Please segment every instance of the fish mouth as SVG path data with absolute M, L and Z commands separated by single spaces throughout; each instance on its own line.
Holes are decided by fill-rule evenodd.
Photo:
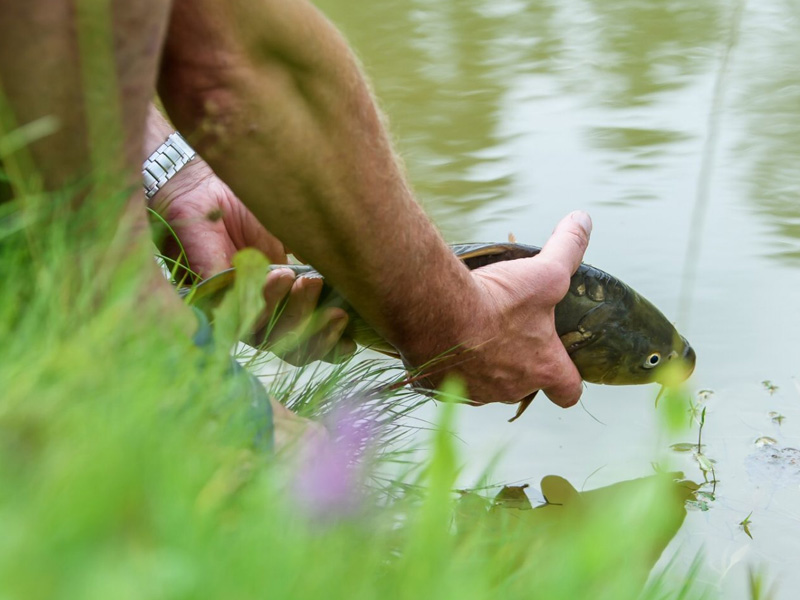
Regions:
M 668 358 L 670 362 L 659 369 L 653 380 L 654 381 L 668 387 L 677 385 L 688 379 L 694 372 L 696 364 L 696 353 L 686 338 L 680 335 L 680 339 L 683 344 L 682 350 L 675 349 L 669 354 Z M 678 346 L 677 339 L 675 346 Z
M 682 359 L 685 369 L 685 378 L 688 378 L 694 371 L 696 364 L 696 353 L 685 337 L 681 336 L 681 338 L 684 343 L 684 349 Z

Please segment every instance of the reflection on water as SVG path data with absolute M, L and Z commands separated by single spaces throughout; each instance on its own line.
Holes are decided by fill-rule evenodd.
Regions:
M 622 170 L 647 170 L 662 164 L 674 145 L 693 138 L 687 133 L 674 130 L 621 127 L 594 127 L 588 129 L 586 136 L 590 144 L 602 149 L 616 151 L 622 155 L 616 159 L 615 168 Z M 639 193 L 638 198 L 648 197 Z
M 681 141 L 687 137 L 677 132 L 655 129 L 629 128 L 622 127 L 610 128 L 597 127 L 592 132 L 593 141 L 599 146 L 609 148 L 615 148 L 629 151 L 640 149 L 645 152 L 651 158 L 657 158 L 659 150 L 665 146 Z
M 748 457 L 747 464 L 748 475 L 753 483 L 768 486 L 772 489 L 787 486 L 800 484 L 800 450 L 791 447 L 783 448 L 775 443 L 761 446 Z
M 583 597 L 624 598 L 638 596 L 659 557 L 681 527 L 687 514 L 686 505 L 694 501 L 698 484 L 683 479 L 683 473 L 661 473 L 638 479 L 622 481 L 591 491 L 579 491 L 563 477 L 550 474 L 541 480 L 542 503 L 534 507 L 526 491 L 529 486 L 504 486 L 492 501 L 475 492 L 462 491 L 456 509 L 455 525 L 461 542 L 475 540 L 494 545 L 493 554 L 504 556 L 505 573 L 499 573 L 503 579 L 510 579 L 527 556 L 537 556 L 537 568 L 530 586 L 543 598 L 555 597 L 547 589 L 553 578 L 559 578 L 559 598 L 569 589 Z M 553 565 L 564 564 L 564 552 L 568 552 L 575 565 L 591 564 L 591 569 L 573 569 L 574 580 L 569 588 L 564 588 L 563 573 Z M 587 563 L 579 553 L 581 548 L 588 549 L 592 556 Z M 597 543 L 602 543 L 602 557 L 596 553 Z M 555 564 L 546 564 L 549 558 Z
M 599 84 L 598 95 L 604 104 L 623 108 L 654 101 L 654 95 L 684 86 L 692 76 L 705 69 L 705 64 L 713 55 L 713 49 L 721 34 L 719 20 L 722 15 L 716 0 L 662 0 L 658 1 L 634 0 L 587 0 L 597 20 L 591 26 L 597 36 L 598 57 L 593 63 Z
M 573 208 L 588 208 L 596 222 L 588 258 L 639 288 L 670 316 L 674 315 L 710 116 L 719 124 L 708 197 L 708 218 L 698 236 L 697 275 L 689 335 L 697 348 L 699 366 L 690 384 L 715 390 L 702 440 L 721 484 L 703 502 L 708 512 L 692 512 L 679 537 L 692 551 L 705 547 L 711 582 L 727 598 L 746 598 L 746 564 L 769 565 L 787 599 L 800 584 L 796 561 L 800 531 L 800 492 L 795 479 L 794 450 L 779 455 L 790 486 L 769 485 L 776 466 L 753 463 L 753 440 L 766 436 L 780 441 L 780 448 L 800 448 L 800 390 L 791 379 L 799 376 L 800 298 L 800 67 L 800 3 L 796 0 L 734 1 L 706 0 L 408 0 L 356 3 L 345 0 L 317 0 L 320 7 L 342 28 L 366 65 L 421 200 L 451 241 L 502 240 L 511 229 L 521 241 L 541 244 L 558 218 Z M 598 422 L 578 409 L 562 411 L 537 400 L 521 421 L 509 427 L 502 406 L 464 412 L 460 432 L 466 444 L 467 462 L 476 474 L 486 466 L 480 459 L 505 450 L 495 469 L 498 479 L 517 482 L 541 474 L 541 456 L 561 462 L 549 465 L 578 482 L 590 477 L 598 485 L 642 475 L 671 444 L 692 438 L 664 439 L 651 405 L 656 392 L 645 388 L 612 389 L 589 385 L 583 400 Z M 718 112 L 712 112 L 714 83 L 733 35 L 734 10 L 745 5 L 737 44 L 733 48 Z M 759 383 L 767 377 L 781 382 L 782 391 L 765 398 Z M 752 540 L 741 531 L 740 522 L 752 512 Z M 688 453 L 686 469 L 698 467 Z M 767 413 L 780 411 L 780 423 Z M 684 456 L 669 451 L 672 462 Z
M 721 36 L 717 2 L 606 0 L 558 2 L 471 0 L 448 1 L 400 0 L 354 5 L 340 0 L 321 0 L 316 3 L 339 25 L 357 50 L 374 83 L 378 95 L 391 120 L 393 132 L 422 202 L 447 234 L 469 241 L 478 222 L 511 218 L 526 199 L 510 199 L 510 185 L 515 175 L 508 153 L 511 139 L 520 131 L 531 131 L 542 117 L 537 110 L 519 116 L 527 122 L 508 124 L 504 110 L 519 83 L 535 77 L 536 87 L 523 93 L 527 96 L 576 95 L 583 102 L 609 108 L 631 108 L 652 103 L 657 95 L 683 86 L 715 56 L 714 45 Z M 617 166 L 624 169 L 648 167 L 669 143 L 687 138 L 688 133 L 674 130 L 630 127 L 631 113 L 619 115 L 627 122 L 616 130 L 608 127 L 588 128 L 589 144 L 628 153 Z M 639 189 L 625 195 L 631 200 L 653 197 Z
M 736 111 L 743 119 L 745 127 L 736 149 L 737 158 L 749 167 L 742 182 L 760 217 L 768 222 L 771 228 L 778 235 L 771 248 L 773 255 L 796 265 L 800 265 L 800 67 L 800 35 L 800 9 L 795 1 L 788 0 L 765 9 L 757 6 L 747 15 L 748 27 L 743 30 L 740 76 L 742 83 L 735 105 Z
M 356 8 L 347 2 L 319 2 L 320 7 L 340 26 L 356 48 L 372 78 L 379 98 L 390 117 L 399 150 L 405 159 L 420 199 L 440 224 L 460 223 L 456 229 L 463 232 L 470 222 L 467 216 L 497 199 L 506 198 L 511 172 L 503 163 L 506 135 L 498 130 L 502 101 L 513 81 L 506 71 L 526 62 L 519 53 L 538 49 L 536 29 L 546 28 L 548 11 L 529 8 L 534 15 L 521 20 L 538 25 L 523 41 L 519 14 L 498 11 L 493 3 L 472 0 L 455 2 L 406 1 L 363 3 Z M 547 47 L 538 52 L 540 57 L 550 56 L 551 48 Z

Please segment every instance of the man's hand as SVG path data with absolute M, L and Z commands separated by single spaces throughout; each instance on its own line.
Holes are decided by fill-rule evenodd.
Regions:
M 230 267 L 232 258 L 238 250 L 249 247 L 262 251 L 272 263 L 286 263 L 286 251 L 282 243 L 268 232 L 264 227 L 202 160 L 196 160 L 187 166 L 154 197 L 153 206 L 171 226 L 180 240 L 192 270 L 205 278 Z M 317 360 L 337 361 L 353 353 L 357 347 L 351 339 L 342 337 L 348 318 L 346 312 L 338 308 L 328 308 L 321 312 L 315 311 L 322 287 L 320 279 L 297 278 L 289 268 L 269 272 L 264 287 L 265 311 L 249 343 L 267 348 L 292 364 L 298 365 Z M 162 250 L 168 256 L 176 260 L 181 250 L 175 239 L 169 235 Z
M 162 215 L 175 232 L 175 236 L 167 236 L 162 249 L 168 257 L 177 259 L 180 249 L 176 236 L 185 251 L 192 270 L 204 279 L 230 267 L 233 256 L 241 249 L 248 247 L 256 248 L 265 254 L 272 264 L 286 264 L 287 256 L 283 244 L 269 232 L 236 197 L 227 185 L 217 177 L 206 163 L 199 159 L 195 159 L 166 184 L 151 201 L 151 208 Z
M 426 383 L 437 384 L 446 374 L 456 374 L 467 384 L 470 397 L 474 404 L 497 402 L 516 403 L 540 388 L 557 405 L 568 408 L 579 401 L 582 390 L 581 377 L 555 331 L 554 306 L 567 294 L 571 276 L 578 268 L 588 244 L 592 225 L 589 216 L 581 211 L 564 217 L 537 257 L 500 262 L 470 272 L 482 291 L 482 307 L 467 320 L 475 324 L 467 330 L 463 348 L 454 350 L 452 358 L 439 362 L 444 371 L 434 362 L 428 369 L 432 374 Z

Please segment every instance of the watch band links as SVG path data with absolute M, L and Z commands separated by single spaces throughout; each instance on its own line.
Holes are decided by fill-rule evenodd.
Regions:
M 196 157 L 196 153 L 193 149 L 178 132 L 175 132 L 144 161 L 142 169 L 143 183 L 146 198 L 150 199 L 183 167 Z

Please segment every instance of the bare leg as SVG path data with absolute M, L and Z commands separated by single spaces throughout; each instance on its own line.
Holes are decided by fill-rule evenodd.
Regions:
M 37 173 L 40 187 L 49 192 L 70 190 L 66 203 L 53 200 L 45 208 L 46 219 L 68 222 L 72 248 L 82 259 L 88 254 L 99 255 L 104 267 L 112 272 L 116 261 L 134 256 L 149 275 L 148 293 L 155 289 L 164 289 L 155 297 L 168 306 L 174 301 L 153 263 L 141 183 L 142 140 L 148 101 L 153 98 L 157 67 L 171 3 L 151 0 L 128 2 L 124 0 L 50 2 L 46 0 L 0 0 L 0 123 L 0 135 L 46 118 L 51 120 L 55 130 L 5 159 L 8 168 L 22 174 Z M 31 177 L 20 177 L 16 185 L 31 181 Z M 17 190 L 21 197 L 26 190 Z
M 170 4 L 153 0 L 90 2 L 82 0 L 54 3 L 43 0 L 1 0 L 0 7 L 4 17 L 0 23 L 0 80 L 3 92 L 18 126 L 52 115 L 58 122 L 58 131 L 32 146 L 34 157 L 48 188 L 53 189 L 91 174 L 92 167 L 122 168 L 127 177 L 124 185 L 138 184 L 143 130 L 148 101 L 152 99 L 160 51 Z M 101 151 L 120 148 L 123 156 L 109 158 L 97 165 Z

